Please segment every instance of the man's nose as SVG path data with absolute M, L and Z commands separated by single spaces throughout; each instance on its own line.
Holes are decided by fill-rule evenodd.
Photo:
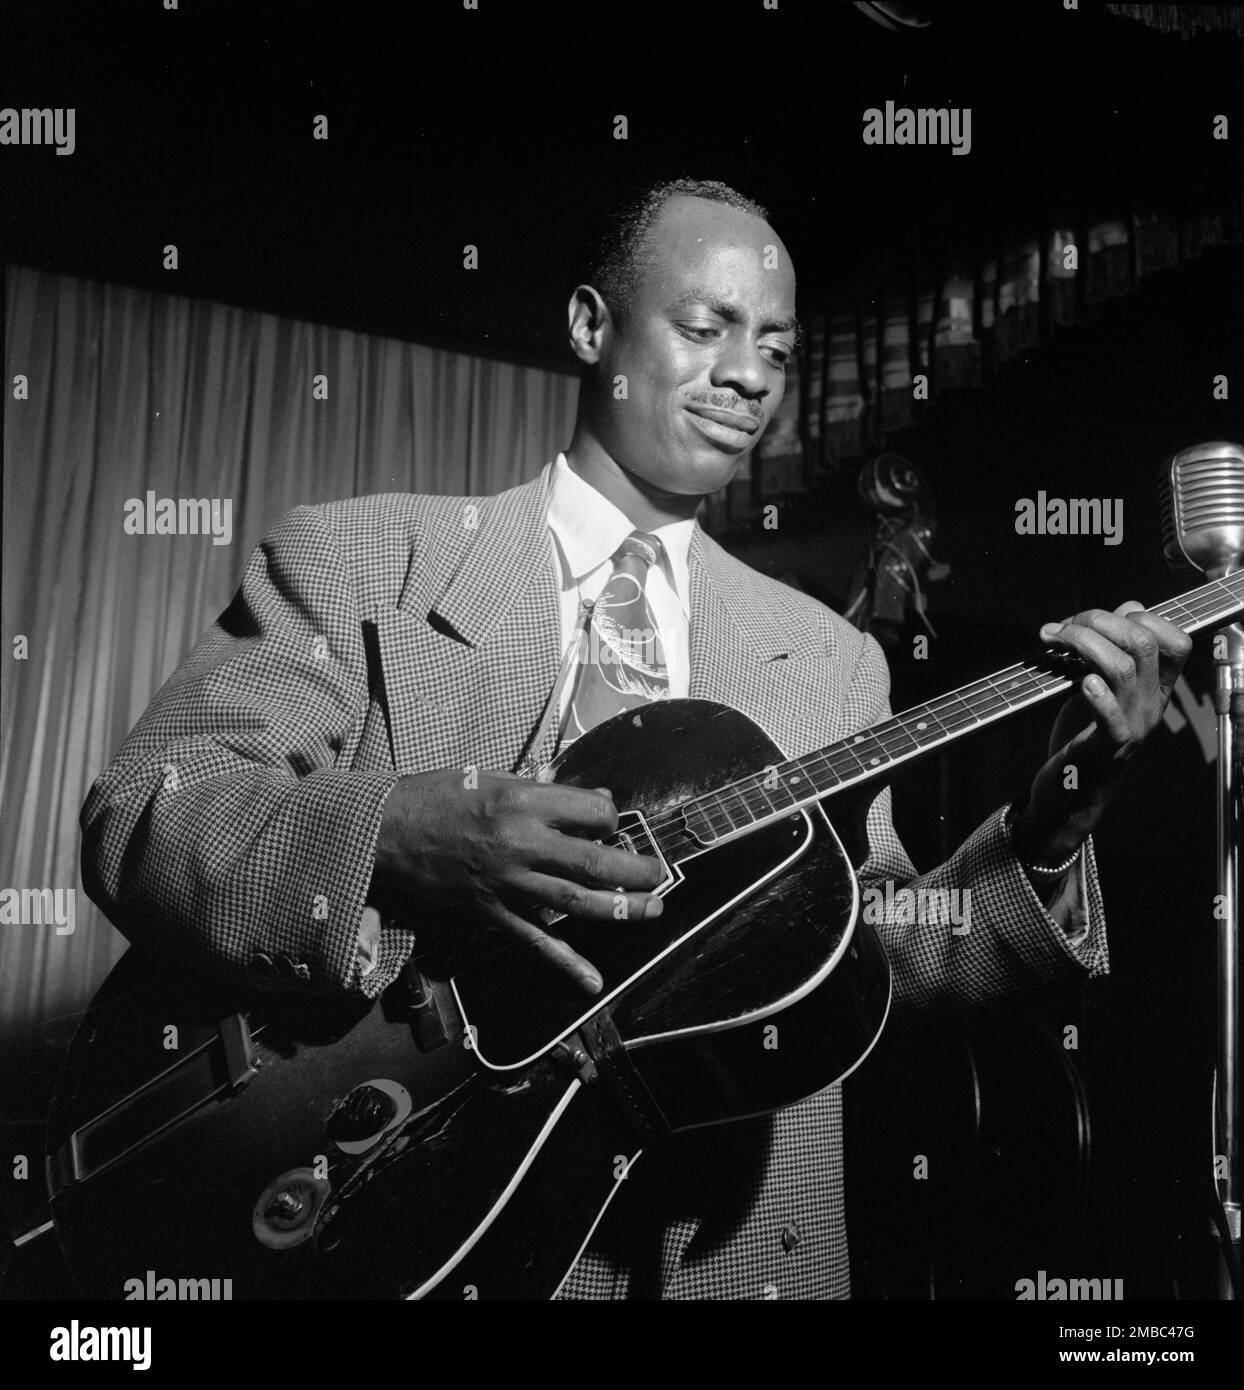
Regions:
M 733 387 L 740 395 L 753 400 L 764 400 L 770 393 L 771 381 L 767 363 L 755 345 L 740 341 L 734 341 L 717 357 L 712 374 L 713 386 L 720 388 Z

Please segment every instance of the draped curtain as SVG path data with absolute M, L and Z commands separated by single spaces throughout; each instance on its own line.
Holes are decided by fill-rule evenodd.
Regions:
M 291 506 L 374 492 L 405 491 L 487 494 L 525 481 L 569 441 L 577 391 L 576 378 L 224 305 L 11 266 L 6 267 L 6 381 L 0 740 L 0 888 L 76 890 L 73 932 L 33 923 L 0 924 L 0 1035 L 32 1035 L 57 1047 L 125 944 L 85 895 L 80 883 L 78 813 L 87 792 L 163 680 L 233 596 L 250 550 Z M 158 499 L 230 499 L 232 534 L 228 545 L 203 534 L 129 534 L 126 502 Z

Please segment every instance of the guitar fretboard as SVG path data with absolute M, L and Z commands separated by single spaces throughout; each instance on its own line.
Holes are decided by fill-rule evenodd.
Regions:
M 680 828 L 706 846 L 739 836 L 843 789 L 885 775 L 895 767 L 1019 711 L 1068 691 L 1076 680 L 1051 659 L 1038 663 L 1018 664 L 968 684 L 810 754 L 773 765 L 685 803 L 652 819 L 648 828 L 660 844 L 663 829 Z M 1190 634 L 1244 611 L 1244 572 L 1207 584 L 1150 609 Z

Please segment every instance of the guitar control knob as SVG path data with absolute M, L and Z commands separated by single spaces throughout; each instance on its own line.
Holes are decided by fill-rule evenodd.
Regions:
M 292 1226 L 300 1220 L 307 1206 L 304 1196 L 288 1189 L 283 1189 L 276 1196 L 263 1214 L 271 1224 Z
M 364 1084 L 351 1091 L 332 1114 L 327 1127 L 327 1135 L 336 1142 L 357 1142 L 383 1131 L 397 1113 L 397 1107 L 392 1096 L 371 1084 Z
M 331 1190 L 327 1180 L 316 1176 L 310 1167 L 288 1170 L 270 1182 L 260 1195 L 252 1210 L 252 1231 L 258 1241 L 267 1248 L 275 1250 L 289 1249 L 309 1239 L 315 1231 L 317 1217 Z

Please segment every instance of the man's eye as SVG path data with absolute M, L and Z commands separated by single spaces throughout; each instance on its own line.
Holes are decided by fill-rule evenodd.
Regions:
M 704 341 L 719 331 L 717 327 L 713 325 L 684 324 L 679 325 L 680 330 L 687 335 L 699 341 Z
M 787 366 L 790 360 L 791 354 L 788 350 L 782 347 L 773 345 L 766 345 L 763 350 L 768 353 L 774 365 L 783 368 Z

